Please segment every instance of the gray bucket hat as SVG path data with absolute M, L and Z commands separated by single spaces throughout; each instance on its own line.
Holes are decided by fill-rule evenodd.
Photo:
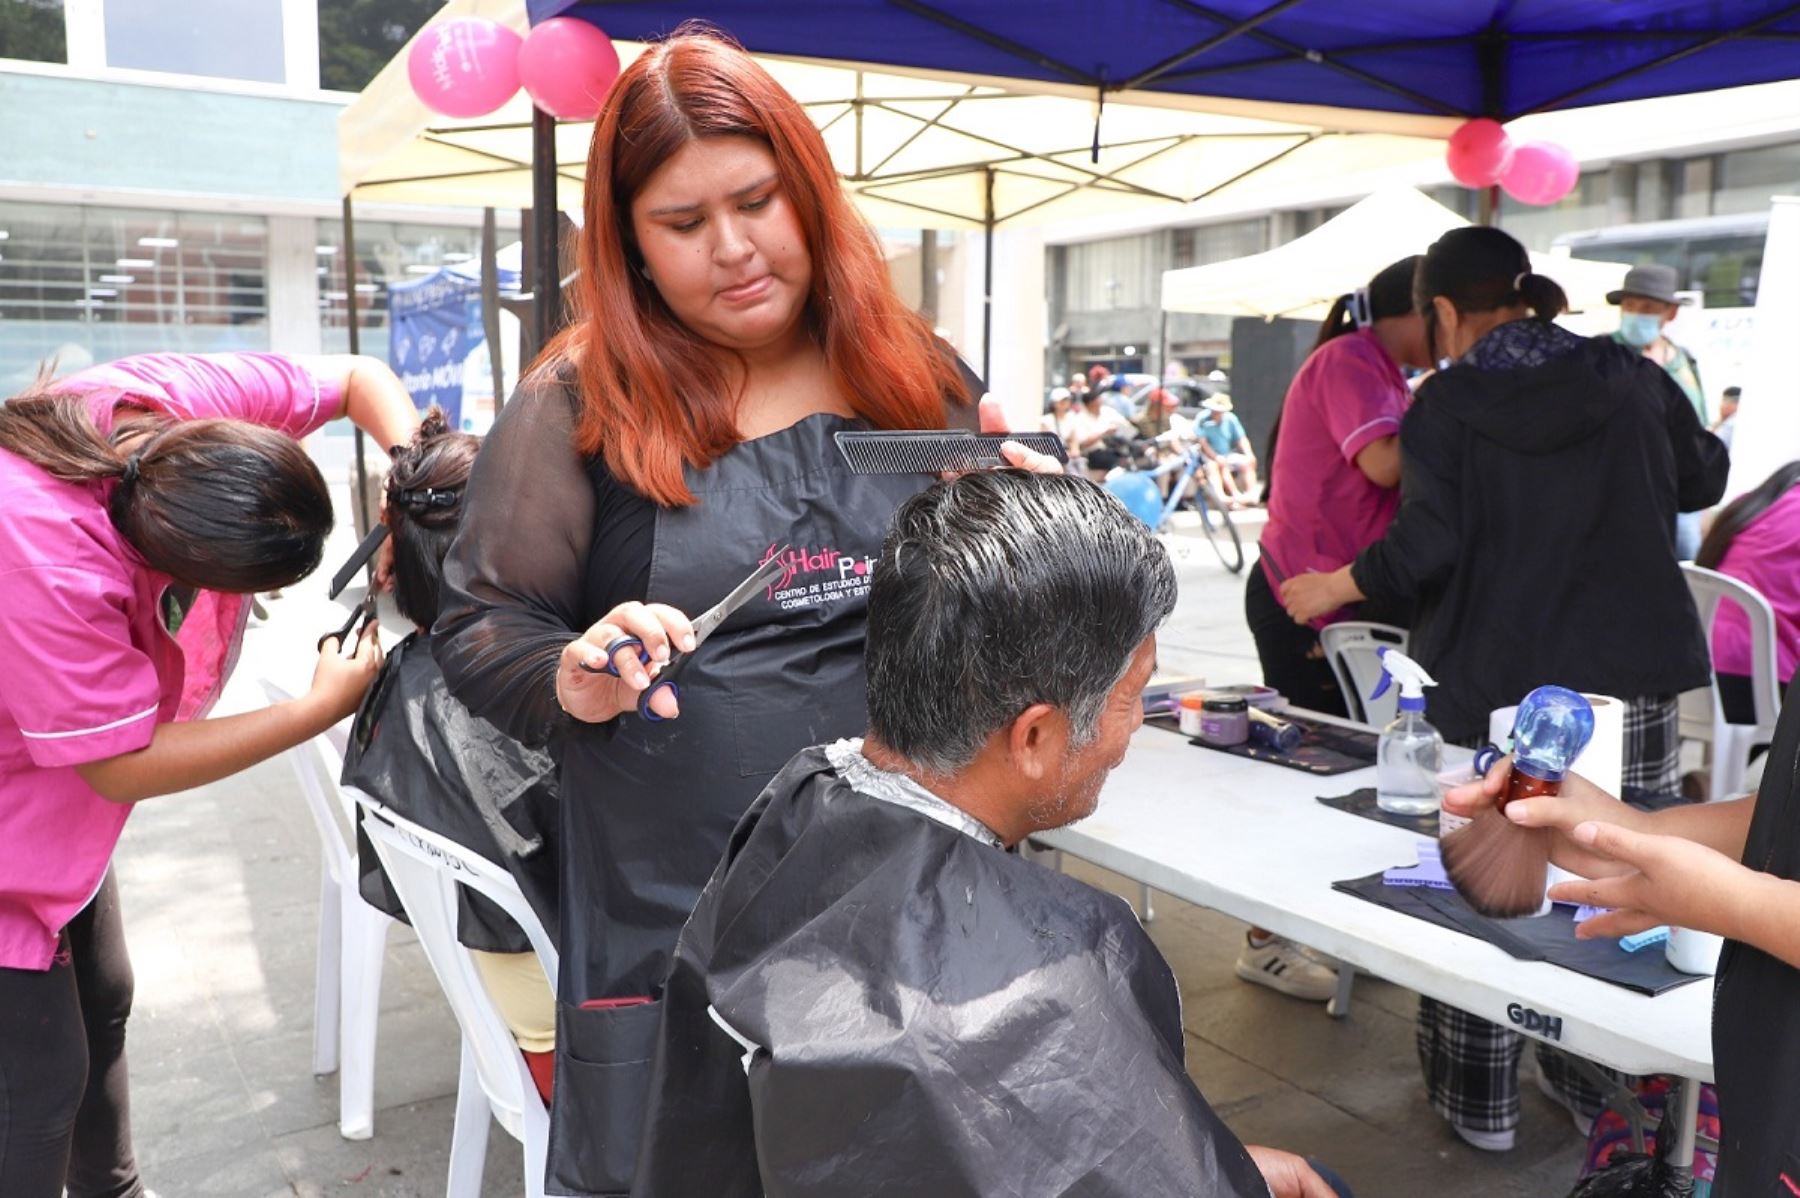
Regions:
M 1618 305 L 1625 296 L 1636 296 L 1668 304 L 1685 305 L 1691 300 L 1676 295 L 1678 276 L 1674 268 L 1660 264 L 1653 263 L 1632 267 L 1627 273 L 1620 289 L 1609 292 L 1606 296 L 1607 304 Z

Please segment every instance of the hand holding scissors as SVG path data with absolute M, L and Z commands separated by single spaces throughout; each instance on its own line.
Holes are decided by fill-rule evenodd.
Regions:
M 565 648 L 557 685 L 559 700 L 571 715 L 590 722 L 602 722 L 633 706 L 641 717 L 655 723 L 679 715 L 679 676 L 690 655 L 735 612 L 781 575 L 784 548 L 765 561 L 719 603 L 689 623 L 681 613 L 664 605 L 623 604 Z M 596 684 L 609 684 L 612 694 L 596 693 Z

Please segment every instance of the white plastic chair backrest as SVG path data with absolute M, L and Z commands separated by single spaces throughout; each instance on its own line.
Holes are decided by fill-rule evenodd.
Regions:
M 542 1105 L 512 1034 L 491 999 L 468 951 L 457 939 L 457 885 L 466 885 L 498 904 L 526 933 L 549 979 L 556 978 L 557 955 L 543 927 L 510 874 L 471 851 L 392 812 L 352 787 L 344 789 L 367 815 L 363 825 L 403 905 L 475 1058 L 482 1086 L 498 1117 L 515 1137 L 523 1139 L 521 1127 L 526 1102 Z
M 1405 652 L 1409 641 L 1408 630 L 1376 622 L 1348 621 L 1330 625 L 1320 633 L 1321 645 L 1344 697 L 1351 719 L 1380 728 L 1391 722 L 1397 715 L 1398 687 L 1392 688 L 1378 700 L 1369 698 L 1379 683 L 1382 672 L 1378 651 L 1382 646 Z
M 290 758 L 317 829 L 326 863 L 334 882 L 355 884 L 354 806 L 340 788 L 344 755 L 347 748 L 350 721 L 346 720 L 290 750 Z M 277 682 L 264 678 L 259 682 L 271 705 L 293 700 L 294 696 Z
M 1746 583 L 1722 573 L 1685 562 L 1681 568 L 1697 609 L 1708 644 L 1710 654 L 1715 622 L 1724 601 L 1735 603 L 1747 617 L 1751 638 L 1751 675 L 1756 727 L 1771 737 L 1779 713 L 1781 694 L 1779 685 L 1774 613 L 1767 599 Z M 1713 688 L 1714 717 L 1720 725 L 1726 722 L 1716 683 Z

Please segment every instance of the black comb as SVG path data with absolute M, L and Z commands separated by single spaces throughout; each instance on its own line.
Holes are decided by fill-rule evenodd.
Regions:
M 1067 454 L 1058 435 L 1046 432 L 995 434 L 978 434 L 966 431 L 843 431 L 835 434 L 836 444 L 854 474 L 932 474 L 1002 468 L 1010 465 L 1001 454 L 1001 446 L 1008 440 L 1066 463 Z

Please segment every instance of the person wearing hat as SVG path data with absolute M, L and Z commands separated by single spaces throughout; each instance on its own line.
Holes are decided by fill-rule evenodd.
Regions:
M 1235 416 L 1231 396 L 1222 392 L 1207 398 L 1202 405 L 1206 413 L 1195 427 L 1216 485 L 1224 496 L 1235 506 L 1252 501 L 1258 487 L 1256 458 L 1248 435 L 1239 419 Z
M 1660 365 L 1681 388 L 1693 406 L 1703 428 L 1709 425 L 1705 396 L 1694 357 L 1664 336 L 1664 330 L 1689 300 L 1676 296 L 1677 270 L 1657 262 L 1631 267 L 1620 288 L 1607 294 L 1607 302 L 1621 308 L 1620 327 L 1613 337 L 1620 343 L 1636 349 Z M 1701 541 L 1701 514 L 1685 512 L 1677 516 L 1676 547 L 1679 560 L 1693 560 Z

